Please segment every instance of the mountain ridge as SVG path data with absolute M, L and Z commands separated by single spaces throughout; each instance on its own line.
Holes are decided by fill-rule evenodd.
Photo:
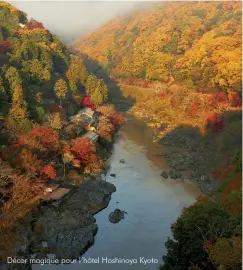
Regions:
M 172 75 L 177 82 L 199 91 L 209 91 L 213 90 L 228 91 L 235 90 L 239 91 L 241 83 L 239 73 L 241 66 L 240 56 L 241 52 L 241 2 L 235 2 L 182 2 L 178 3 L 170 2 L 166 3 L 157 3 L 146 11 L 139 11 L 126 16 L 117 17 L 97 30 L 74 43 L 76 50 L 99 62 L 113 77 L 132 77 L 164 82 Z M 219 43 L 221 48 L 217 47 Z

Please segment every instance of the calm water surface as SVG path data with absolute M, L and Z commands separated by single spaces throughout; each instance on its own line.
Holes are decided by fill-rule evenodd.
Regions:
M 142 122 L 131 117 L 129 117 L 121 129 L 119 133 L 117 141 L 114 146 L 114 152 L 110 159 L 110 171 L 108 172 L 106 180 L 112 183 L 116 186 L 117 190 L 112 196 L 109 206 L 95 216 L 96 218 L 99 230 L 96 236 L 94 245 L 82 256 L 86 259 L 92 258 L 101 260 L 99 264 L 89 264 L 79 263 L 66 265 L 48 266 L 35 266 L 34 270 L 46 268 L 54 270 L 58 269 L 69 270 L 83 269 L 102 270 L 112 269 L 117 270 L 123 270 L 130 269 L 134 270 L 153 269 L 157 269 L 158 265 L 162 262 L 162 257 L 166 252 L 164 244 L 167 238 L 171 236 L 170 226 L 177 218 L 181 213 L 183 207 L 191 205 L 200 193 L 196 183 L 192 182 L 191 183 L 178 180 L 162 180 L 160 175 L 162 170 L 167 168 L 166 160 L 160 156 L 155 156 L 170 148 L 158 144 L 152 143 L 153 137 L 152 131 Z M 109 223 L 108 216 L 116 207 L 127 212 L 126 218 L 117 224 Z M 126 263 L 122 263 L 112 264 L 102 263 L 102 257 L 110 259 L 115 258 L 122 259 L 137 259 L 137 263 L 130 265 Z M 139 261 L 141 257 L 157 259 L 159 263 L 153 263 L 145 265 Z M 120 159 L 125 159 L 125 164 L 119 163 Z M 110 177 L 111 173 L 116 174 L 116 178 Z

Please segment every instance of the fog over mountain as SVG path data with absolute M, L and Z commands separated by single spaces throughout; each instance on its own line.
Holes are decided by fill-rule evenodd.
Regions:
M 81 35 L 96 29 L 117 15 L 121 15 L 132 11 L 135 9 L 144 7 L 149 4 L 144 2 L 109 1 L 105 2 L 97 1 L 73 2 L 69 1 L 63 2 L 58 1 L 47 2 L 13 1 L 8 1 L 21 10 L 25 11 L 28 14 L 29 18 L 34 18 L 42 22 L 46 28 L 60 36 L 65 41 L 69 41 Z

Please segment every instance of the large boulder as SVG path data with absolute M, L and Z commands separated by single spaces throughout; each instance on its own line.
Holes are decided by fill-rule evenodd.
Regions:
M 122 219 L 124 219 L 125 215 L 126 212 L 122 211 L 119 209 L 115 209 L 114 211 L 109 214 L 109 221 L 113 223 L 117 223 Z

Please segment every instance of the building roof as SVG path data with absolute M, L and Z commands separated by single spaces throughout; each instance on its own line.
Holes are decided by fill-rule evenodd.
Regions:
M 86 115 L 92 118 L 94 115 L 95 111 L 92 110 L 88 107 L 86 107 L 82 109 L 76 114 L 80 114 L 78 115 L 82 114 Z
M 99 136 L 99 135 L 92 131 L 88 131 L 83 135 L 82 134 L 81 138 L 86 138 L 90 141 L 94 142 L 97 141 L 97 140 Z
M 56 189 L 52 192 L 48 193 L 41 198 L 42 202 L 43 201 L 58 200 L 62 198 L 65 194 L 69 193 L 70 189 L 64 188 L 58 188 Z
M 76 122 L 83 122 L 91 125 L 92 124 L 94 123 L 95 119 L 94 117 L 95 111 L 91 110 L 91 109 L 87 107 L 82 109 L 77 113 L 77 114 L 69 118 L 71 120 L 69 121 Z
M 87 124 L 91 125 L 92 124 L 95 122 L 95 119 L 87 116 L 83 114 L 79 114 L 81 115 L 75 115 L 71 117 L 70 116 L 70 121 L 76 123 L 76 122 L 79 123 Z

